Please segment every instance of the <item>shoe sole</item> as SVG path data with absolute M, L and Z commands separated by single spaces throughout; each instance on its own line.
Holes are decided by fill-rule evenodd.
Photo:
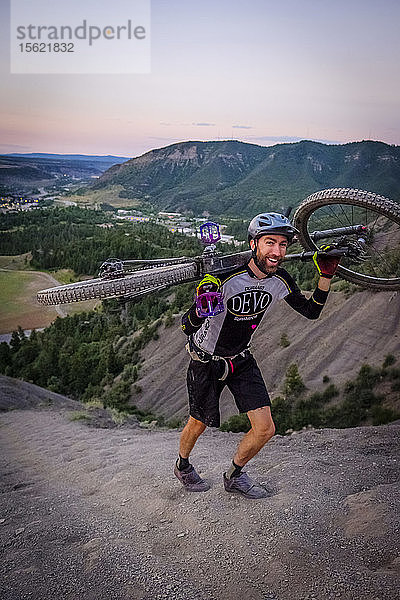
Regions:
M 225 491 L 228 493 L 232 494 L 236 494 L 251 500 L 256 499 L 261 499 L 269 497 L 268 493 L 265 495 L 256 497 L 254 496 L 248 495 L 245 493 L 238 490 L 234 490 L 234 489 L 229 490 L 225 488 Z
M 200 489 L 192 489 L 187 487 L 182 484 L 182 486 L 187 492 L 194 493 L 200 493 L 208 491 L 210 488 L 210 486 L 206 488 Z

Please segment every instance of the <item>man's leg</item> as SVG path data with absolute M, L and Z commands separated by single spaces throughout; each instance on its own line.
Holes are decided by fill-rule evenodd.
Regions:
M 199 492 L 206 491 L 210 488 L 209 484 L 200 477 L 192 465 L 190 464 L 188 459 L 191 451 L 200 435 L 205 431 L 206 425 L 200 421 L 190 416 L 188 421 L 181 434 L 180 439 L 179 457 L 174 468 L 174 474 L 188 491 L 195 492 Z
M 180 446 L 179 451 L 180 455 L 174 469 L 175 474 L 185 488 L 189 491 L 205 491 L 209 489 L 208 483 L 202 480 L 188 460 L 191 452 L 198 438 L 206 430 L 206 425 L 216 427 L 220 424 L 219 405 L 219 398 L 222 388 L 216 377 L 214 360 L 204 363 L 192 360 L 189 365 L 187 376 L 187 382 L 190 412 L 190 417 L 180 436 Z
M 200 421 L 190 416 L 188 421 L 181 433 L 180 440 L 179 453 L 182 458 L 188 458 L 197 440 L 200 436 L 206 429 L 206 425 Z
M 239 444 L 233 460 L 236 465 L 242 467 L 261 450 L 264 445 L 272 438 L 275 432 L 275 426 L 272 418 L 270 406 L 266 406 L 254 410 L 248 411 L 247 414 L 252 427 L 245 435 Z
M 256 409 L 247 412 L 251 424 L 251 428 L 242 439 L 238 447 L 233 460 L 232 466 L 224 476 L 224 485 L 227 492 L 240 494 L 248 498 L 256 499 L 268 497 L 270 495 L 266 489 L 252 480 L 246 472 L 241 473 L 241 468 L 253 457 L 257 454 L 262 447 L 269 441 L 274 434 L 275 428 L 271 414 L 270 406 L 266 406 Z

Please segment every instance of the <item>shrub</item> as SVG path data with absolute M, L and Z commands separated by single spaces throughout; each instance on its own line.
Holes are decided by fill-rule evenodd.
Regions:
M 288 347 L 290 344 L 290 342 L 286 333 L 284 333 L 286 332 L 282 333 L 280 340 L 280 346 L 284 348 Z
M 89 420 L 92 418 L 86 412 L 80 411 L 74 411 L 76 412 L 71 412 L 68 416 L 69 420 L 72 421 Z
M 390 408 L 379 405 L 373 405 L 371 408 L 370 414 L 372 418 L 372 425 L 381 425 L 389 423 L 400 418 L 400 414 L 394 410 Z
M 172 418 L 166 422 L 166 426 L 171 429 L 177 429 L 181 427 L 182 425 L 182 421 L 178 418 Z
M 358 290 L 357 286 L 348 282 L 344 280 L 339 280 L 341 281 L 335 281 L 332 287 L 336 292 L 342 292 L 345 294 L 346 298 L 357 292 Z
M 321 395 L 321 399 L 323 402 L 327 402 L 334 397 L 338 396 L 339 395 L 339 391 L 334 384 L 330 384 L 322 393 Z
M 103 408 L 103 403 L 98 398 L 94 398 L 85 403 L 85 405 L 86 407 L 94 409 L 98 408 L 101 409 Z
M 80 401 L 85 403 L 86 404 L 90 402 L 91 401 L 98 401 L 99 397 L 102 395 L 103 391 L 103 387 L 99 385 L 97 386 L 92 385 L 94 384 L 89 383 L 84 393 L 80 396 Z
M 318 406 L 313 403 L 312 399 L 312 395 L 310 398 L 301 400 L 297 403 L 293 411 L 292 427 L 297 430 L 303 427 L 308 425 L 319 426 L 321 422 L 321 411 Z
M 53 405 L 54 403 L 52 399 L 50 398 L 44 398 L 44 399 L 40 401 L 39 406 L 44 407 L 49 407 Z
M 278 396 L 272 400 L 272 414 L 276 429 L 276 433 L 280 435 L 284 435 L 287 430 L 292 427 L 292 406 L 291 402 L 280 396 Z
M 284 384 L 284 392 L 287 397 L 297 397 L 306 389 L 303 381 L 299 373 L 297 364 L 293 363 L 288 367 Z
M 164 323 L 166 328 L 170 327 L 174 325 L 174 319 L 172 315 L 172 313 L 169 309 L 169 311 L 167 311 L 164 321 Z
M 109 412 L 111 417 L 113 421 L 116 425 L 123 425 L 128 419 L 130 415 L 131 414 L 125 411 L 119 411 L 115 408 L 111 408 Z
M 368 364 L 364 364 L 361 368 L 356 379 L 355 383 L 358 388 L 372 389 L 381 378 L 381 374 L 379 370 L 375 369 Z
M 240 414 L 232 416 L 220 426 L 220 431 L 231 432 L 246 432 L 250 430 L 251 426 L 250 422 L 246 414 L 242 413 Z
M 394 355 L 392 354 L 387 354 L 382 365 L 384 369 L 385 368 L 392 365 L 396 362 L 396 359 Z
M 53 375 L 48 379 L 47 384 L 47 389 L 54 392 L 59 393 L 62 391 L 61 383 L 59 378 Z
M 126 364 L 123 371 L 121 375 L 121 379 L 125 381 L 135 382 L 138 376 L 137 367 L 134 365 L 130 364 Z
M 109 390 L 106 391 L 103 397 L 104 406 L 107 407 L 120 409 L 126 407 L 130 398 L 130 386 L 129 382 L 125 381 L 121 381 L 116 384 Z
M 389 370 L 388 371 L 388 376 L 390 380 L 396 379 L 400 379 L 400 368 L 393 368 Z

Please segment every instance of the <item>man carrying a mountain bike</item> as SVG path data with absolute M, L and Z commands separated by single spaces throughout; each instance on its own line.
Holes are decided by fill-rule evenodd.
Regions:
M 180 436 L 179 456 L 174 468 L 174 473 L 187 491 L 200 492 L 209 490 L 209 484 L 201 478 L 189 461 L 189 456 L 197 440 L 207 426 L 216 427 L 220 426 L 219 401 L 220 395 L 226 384 L 233 395 L 239 412 L 247 414 L 251 427 L 239 443 L 231 465 L 223 475 L 225 491 L 255 499 L 269 496 L 267 490 L 249 477 L 242 469 L 274 435 L 275 429 L 271 413 L 271 402 L 261 373 L 249 349 L 251 337 L 267 311 L 279 300 L 283 299 L 295 310 L 308 319 L 317 319 L 327 299 L 331 280 L 338 266 L 339 258 L 329 255 L 328 248 L 315 253 L 313 260 L 319 273 L 318 285 L 308 300 L 300 291 L 292 277 L 280 265 L 285 256 L 288 245 L 293 241 L 296 230 L 287 218 L 277 213 L 264 213 L 255 217 L 248 227 L 248 237 L 253 256 L 248 263 L 225 274 L 220 280 L 207 274 L 197 287 L 197 295 L 216 306 L 221 306 L 218 310 L 212 311 L 213 316 L 206 316 L 195 302 L 182 318 L 182 330 L 189 336 L 188 349 L 191 356 L 187 377 L 190 413 L 189 419 Z

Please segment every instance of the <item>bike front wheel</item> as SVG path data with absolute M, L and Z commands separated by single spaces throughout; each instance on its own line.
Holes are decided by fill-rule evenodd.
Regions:
M 157 291 L 167 287 L 195 279 L 197 275 L 197 266 L 194 262 L 146 269 L 117 278 L 87 280 L 39 291 L 37 295 L 38 303 L 46 305 L 56 305 L 65 303 L 78 302 L 91 299 L 132 298 L 142 296 L 153 291 Z
M 355 189 L 335 188 L 314 193 L 304 200 L 296 210 L 293 221 L 295 227 L 299 230 L 298 237 L 300 243 L 307 250 L 312 251 L 318 248 L 317 244 L 337 242 L 342 236 L 341 230 L 353 228 L 355 233 L 346 234 L 346 241 L 356 242 L 361 236 L 364 250 L 358 259 L 347 257 L 342 258 L 337 273 L 344 279 L 363 287 L 379 290 L 400 290 L 400 204 L 379 195 Z M 332 230 L 338 230 L 336 238 L 332 234 Z M 359 225 L 359 231 L 355 231 Z

